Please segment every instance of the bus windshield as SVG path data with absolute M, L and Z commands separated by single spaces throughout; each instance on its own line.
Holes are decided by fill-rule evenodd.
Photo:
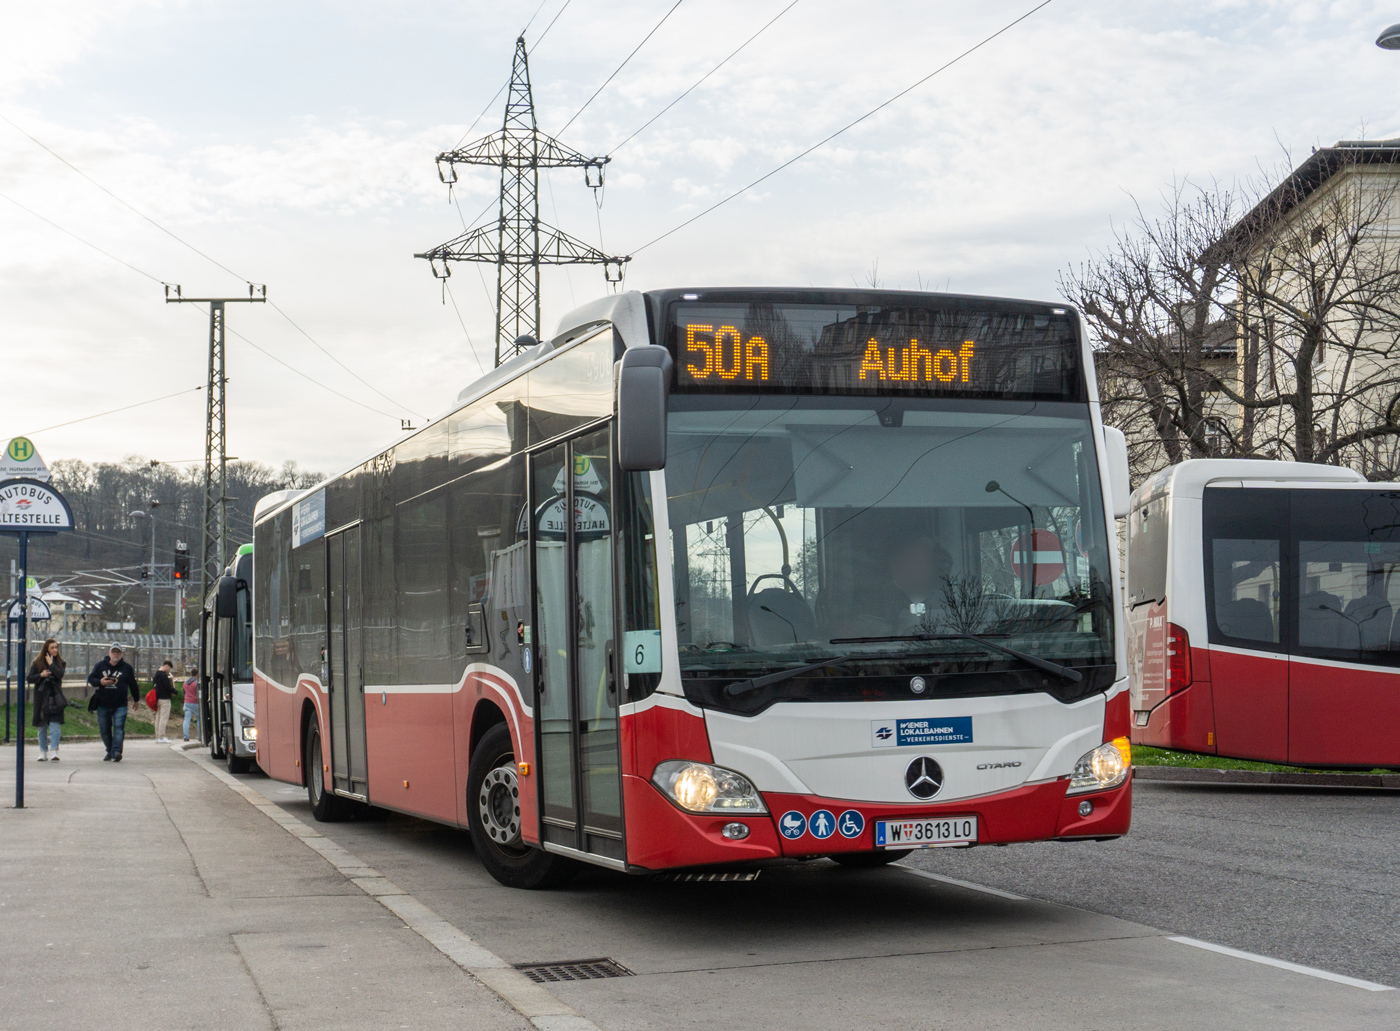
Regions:
M 1112 615 L 1106 531 L 1088 405 L 1064 402 L 820 396 L 676 396 L 672 398 L 666 476 L 681 673 L 689 678 L 752 678 L 841 656 L 834 672 L 845 678 L 1026 670 L 1026 662 L 965 636 L 971 634 L 1064 666 L 1100 666 L 1112 662 Z

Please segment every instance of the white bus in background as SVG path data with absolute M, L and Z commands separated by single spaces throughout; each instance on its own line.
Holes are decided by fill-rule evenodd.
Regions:
M 1400 484 L 1370 483 L 1351 469 L 1310 464 L 1251 460 L 1194 460 L 1162 470 L 1134 492 L 1129 515 L 1127 611 L 1134 743 L 1181 750 L 1300 765 L 1400 767 Z

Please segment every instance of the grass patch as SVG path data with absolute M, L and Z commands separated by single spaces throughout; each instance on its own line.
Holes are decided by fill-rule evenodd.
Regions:
M 71 701 L 66 711 L 60 739 L 92 737 L 100 738 L 96 713 L 87 711 L 87 701 Z M 130 738 L 154 737 L 154 713 L 143 705 L 129 706 L 124 735 Z M 167 730 L 169 736 L 179 738 L 182 730 L 183 708 L 178 697 L 173 702 Z M 13 696 L 8 715 L 12 741 L 19 715 L 17 701 Z M 32 708 L 27 701 L 25 734 L 32 739 L 37 731 L 32 725 Z M 4 731 L 7 707 L 0 691 L 0 732 Z
M 1175 751 L 1134 744 L 1132 748 L 1133 765 L 1138 766 L 1215 769 L 1247 771 L 1300 773 L 1367 773 L 1384 774 L 1392 771 L 1380 768 L 1370 770 L 1350 769 L 1324 769 L 1294 766 Z

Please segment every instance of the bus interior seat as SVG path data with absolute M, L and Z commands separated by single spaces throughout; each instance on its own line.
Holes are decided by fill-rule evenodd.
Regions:
M 1344 619 L 1340 627 L 1339 646 L 1348 650 L 1387 650 L 1392 622 L 1392 606 L 1384 596 L 1366 595 L 1348 602 L 1344 610 Z
M 1305 647 L 1335 648 L 1341 646 L 1342 637 L 1341 627 L 1344 622 L 1344 606 L 1339 596 L 1325 591 L 1314 591 L 1302 595 L 1299 601 L 1299 644 Z
M 1241 598 L 1222 604 L 1217 613 L 1217 622 L 1223 632 L 1229 635 L 1250 640 L 1275 642 L 1274 620 L 1268 606 L 1260 600 L 1251 598 Z
M 755 593 L 748 598 L 748 616 L 754 647 L 767 647 L 812 641 L 817 638 L 817 626 L 815 617 L 809 605 L 801 595 L 779 587 L 769 587 Z

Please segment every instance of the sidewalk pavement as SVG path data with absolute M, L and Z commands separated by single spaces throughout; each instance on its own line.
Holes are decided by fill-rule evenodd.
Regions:
M 63 744 L 61 762 L 39 764 L 26 746 L 26 810 L 14 810 L 14 746 L 0 753 L 0 925 L 5 929 L 0 1029 L 135 1031 L 174 1029 L 347 1029 L 533 1031 L 529 1022 L 309 848 L 196 763 L 156 742 L 128 741 L 123 764 L 103 763 L 101 744 Z

